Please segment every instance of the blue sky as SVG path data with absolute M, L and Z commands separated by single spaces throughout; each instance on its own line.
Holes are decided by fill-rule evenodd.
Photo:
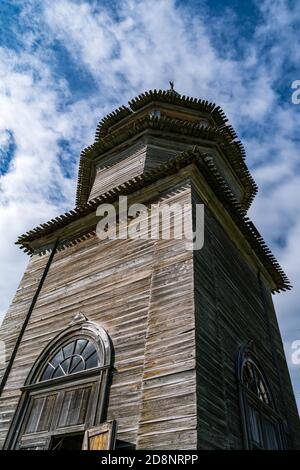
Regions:
M 6 273 L 0 279 L 0 318 L 5 314 L 27 262 L 27 258 L 13 245 L 18 235 L 74 205 L 79 150 L 93 142 L 96 125 L 102 116 L 148 88 L 168 88 L 169 79 L 174 79 L 176 89 L 182 94 L 204 98 L 222 106 L 246 147 L 248 164 L 259 187 L 259 193 L 250 210 L 250 215 L 288 274 L 294 286 L 293 291 L 274 297 L 297 400 L 300 405 L 300 366 L 291 363 L 291 343 L 300 339 L 300 326 L 298 308 L 300 301 L 300 277 L 299 254 L 300 232 L 300 157 L 300 107 L 291 103 L 291 83 L 300 77 L 299 65 L 300 61 L 300 4 L 295 0 L 218 0 L 212 1 L 136 0 L 110 1 L 42 0 L 11 1 L 1 0 L 0 7 L 0 248 L 1 271 Z

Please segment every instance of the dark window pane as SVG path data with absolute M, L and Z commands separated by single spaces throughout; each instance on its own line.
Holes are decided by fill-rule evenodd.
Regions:
M 64 358 L 62 351 L 63 350 L 59 350 L 59 352 L 58 352 L 53 356 L 49 362 L 55 367 L 61 362 Z
M 51 379 L 52 377 L 52 373 L 53 373 L 55 369 L 51 366 L 48 363 L 48 365 L 44 371 L 44 373 L 42 375 L 41 379 L 42 381 Z
M 253 408 L 249 406 L 249 414 L 250 426 L 252 441 L 256 444 L 262 445 L 262 439 L 261 426 L 258 412 Z
M 253 366 L 253 364 L 249 361 L 245 364 L 243 372 L 243 379 L 245 384 L 249 389 L 255 393 L 256 393 L 257 390 L 255 372 Z
M 82 446 L 83 438 L 83 433 L 67 436 L 62 436 L 55 437 L 52 439 L 50 449 L 53 450 L 81 450 Z
M 258 383 L 258 394 L 260 399 L 266 404 L 270 404 L 270 402 L 267 389 L 265 383 L 260 379 Z
M 266 449 L 271 450 L 279 450 L 280 448 L 280 443 L 278 437 L 278 426 L 271 422 L 266 418 L 264 418 L 264 426 L 266 438 Z
M 79 363 L 83 363 L 83 368 L 84 366 L 84 362 L 80 355 L 73 355 L 72 358 L 70 366 L 69 373 L 72 374 L 74 370 L 79 364 Z
M 90 357 L 86 360 L 86 369 L 91 369 L 89 368 L 97 367 L 97 355 L 95 350 Z
M 281 449 L 283 445 L 281 437 L 280 419 L 277 415 L 271 393 L 265 377 L 257 363 L 249 357 L 243 364 L 242 375 L 242 381 L 246 388 L 244 388 L 248 411 L 246 417 L 248 421 L 249 431 L 249 437 L 252 449 L 265 449 L 276 450 Z
M 68 375 L 95 367 L 98 365 L 98 358 L 96 349 L 93 343 L 85 339 L 78 339 L 68 343 L 57 351 L 50 360 L 43 373 L 40 380 L 43 381 Z
M 75 354 L 82 354 L 82 352 L 87 344 L 88 344 L 88 340 L 82 339 L 78 339 L 76 343 L 76 347 L 74 353 Z
M 94 346 L 90 341 L 87 346 L 84 349 L 81 354 L 84 359 L 86 359 L 95 351 L 95 347 Z
M 70 364 L 72 357 L 68 357 L 68 358 L 61 362 L 60 366 L 61 366 L 65 373 L 66 376 L 68 373 Z
M 267 387 L 266 382 L 262 374 L 259 369 L 251 360 L 247 360 L 243 367 L 242 377 L 244 385 L 252 392 L 263 402 L 268 405 L 272 406 L 272 402 L 270 397 L 270 393 Z
M 70 357 L 73 353 L 74 348 L 75 344 L 75 342 L 73 341 L 67 345 L 63 347 L 63 353 L 65 358 Z
M 57 378 L 63 376 L 65 376 L 66 375 L 62 367 L 60 366 L 62 365 L 58 365 L 52 377 L 53 378 Z
M 85 369 L 85 364 L 81 357 L 80 356 L 76 356 L 78 357 L 74 358 L 74 365 L 72 367 L 71 373 L 75 373 L 81 371 Z

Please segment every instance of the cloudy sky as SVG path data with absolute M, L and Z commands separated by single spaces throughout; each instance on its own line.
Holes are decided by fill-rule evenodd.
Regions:
M 284 0 L 145 0 L 99 1 L 55 0 L 0 0 L 0 273 L 0 319 L 5 314 L 27 262 L 27 257 L 13 244 L 18 235 L 38 224 L 72 207 L 74 203 L 78 161 L 80 150 L 93 142 L 96 124 L 103 115 L 149 88 L 168 88 L 169 79 L 175 80 L 176 89 L 182 94 L 204 98 L 222 106 L 246 147 L 248 164 L 259 186 L 259 193 L 250 211 L 250 215 L 288 274 L 294 286 L 290 293 L 278 294 L 274 297 L 296 395 L 300 406 L 300 366 L 291 363 L 292 342 L 300 339 L 300 325 L 298 309 L 300 302 L 300 267 L 299 262 L 300 216 L 300 105 L 291 104 L 291 82 L 300 78 L 300 46 L 299 42 L 300 2 Z

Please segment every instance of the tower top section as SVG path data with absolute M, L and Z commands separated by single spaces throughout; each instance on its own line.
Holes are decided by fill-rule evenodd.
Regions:
M 291 288 L 289 281 L 259 233 L 247 215 L 247 211 L 258 189 L 245 163 L 245 152 L 234 131 L 221 108 L 207 101 L 181 96 L 172 87 L 168 90 L 151 90 L 141 94 L 129 102 L 127 106 L 123 106 L 103 118 L 97 126 L 95 141 L 81 153 L 77 191 L 77 204 L 74 209 L 39 226 L 20 236 L 17 242 L 27 253 L 38 253 L 47 251 L 48 247 L 59 240 L 58 250 L 78 242 L 95 230 L 95 212 L 100 203 L 115 203 L 120 195 L 130 196 L 137 193 L 143 198 L 151 187 L 156 196 L 159 187 L 170 183 L 172 189 L 176 181 L 188 180 L 194 183 L 198 190 L 204 194 L 204 199 L 232 239 L 238 240 L 245 255 L 263 274 L 268 281 L 273 292 Z
M 160 135 L 163 139 L 188 146 L 201 145 L 210 150 L 214 159 L 219 161 L 220 171 L 227 175 L 227 179 L 242 207 L 247 211 L 257 191 L 257 187 L 245 163 L 245 151 L 232 126 L 228 125 L 228 120 L 221 108 L 213 103 L 200 99 L 183 96 L 175 91 L 173 82 L 169 82 L 171 86 L 169 90 L 149 90 L 130 100 L 127 106 L 122 106 L 106 116 L 100 121 L 96 129 L 95 142 L 83 150 L 80 158 L 76 202 L 77 207 L 83 205 L 88 201 L 95 172 L 95 168 L 104 157 L 110 152 L 121 152 L 145 135 Z

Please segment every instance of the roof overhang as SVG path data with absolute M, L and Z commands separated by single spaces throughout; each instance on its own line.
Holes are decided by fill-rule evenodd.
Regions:
M 131 100 L 128 107 L 123 106 L 103 118 L 98 125 L 94 143 L 82 151 L 80 157 L 76 201 L 77 206 L 83 205 L 87 202 L 91 188 L 95 159 L 99 162 L 99 157 L 112 149 L 138 137 L 141 133 L 154 130 L 172 134 L 178 138 L 203 138 L 219 144 L 229 164 L 244 188 L 244 196 L 241 204 L 246 211 L 250 206 L 257 192 L 257 186 L 250 173 L 245 161 L 245 151 L 242 144 L 238 139 L 232 126 L 227 125 L 227 119 L 221 108 L 207 101 L 173 94 L 169 91 L 155 90 L 150 90 Z M 153 117 L 150 111 L 156 107 L 161 107 L 162 117 Z M 209 123 L 209 127 L 200 124 L 196 117 L 206 117 Z M 177 110 L 181 110 L 182 120 Z M 183 117 L 189 113 L 190 119 Z
M 38 245 L 47 250 L 45 239 L 50 241 L 64 232 L 64 228 L 70 227 L 82 218 L 94 213 L 99 204 L 112 203 L 117 200 L 120 195 L 130 195 L 140 189 L 144 188 L 165 177 L 177 173 L 182 169 L 193 163 L 199 170 L 235 225 L 264 267 L 273 281 L 273 291 L 280 291 L 292 288 L 288 279 L 272 253 L 250 219 L 246 215 L 245 209 L 238 202 L 224 179 L 220 174 L 210 156 L 200 151 L 198 147 L 194 147 L 194 149 L 180 154 L 145 174 L 138 176 L 98 197 L 46 223 L 41 225 L 19 237 L 16 243 L 26 252 L 30 254 L 34 253 Z M 87 236 L 87 229 L 83 229 L 79 232 L 74 233 L 68 228 L 67 235 L 64 233 L 58 249 L 60 249 L 78 242 Z

